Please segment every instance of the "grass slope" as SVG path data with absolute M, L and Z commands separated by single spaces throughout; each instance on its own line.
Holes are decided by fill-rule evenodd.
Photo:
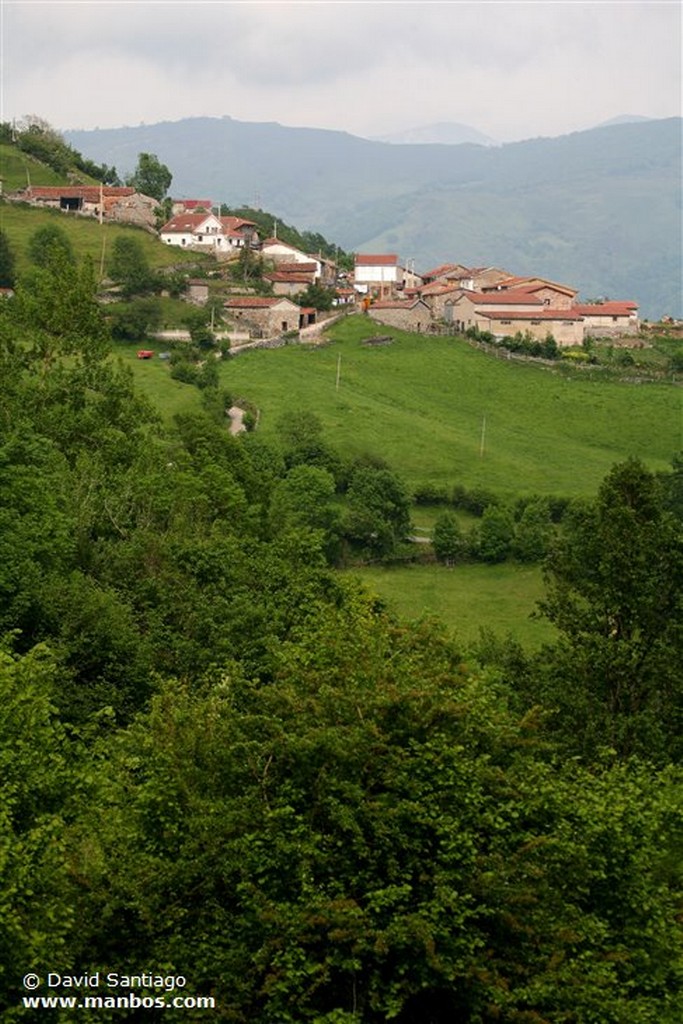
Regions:
M 573 496 L 591 494 L 614 463 L 634 454 L 656 471 L 670 468 L 671 457 L 683 444 L 683 412 L 680 389 L 667 384 L 627 384 L 579 372 L 566 374 L 533 365 L 495 359 L 456 339 L 427 337 L 381 328 L 362 317 L 351 317 L 331 329 L 332 344 L 314 348 L 294 346 L 278 350 L 246 352 L 221 367 L 222 383 L 232 392 L 247 396 L 260 407 L 263 434 L 274 434 L 277 418 L 291 410 L 308 409 L 320 416 L 330 441 L 346 456 L 368 452 L 379 454 L 414 487 L 423 484 L 481 486 L 509 495 L 535 493 Z M 391 333 L 396 340 L 389 346 L 372 348 L 361 346 L 360 339 L 376 333 Z M 338 364 L 342 370 L 339 390 L 335 387 Z M 485 417 L 484 456 L 480 448 Z
M 68 235 L 76 254 L 90 258 L 98 268 L 104 255 L 105 263 L 117 237 L 132 236 L 140 242 L 151 267 L 160 269 L 185 263 L 193 265 L 208 260 L 215 266 L 213 259 L 202 254 L 184 252 L 178 247 L 164 246 L 156 236 L 136 227 L 107 223 L 100 225 L 96 218 L 66 214 L 56 210 L 41 210 L 28 205 L 0 202 L 0 227 L 6 234 L 17 259 L 17 270 L 20 274 L 28 268 L 27 250 L 30 238 L 39 229 L 48 224 L 57 224 Z

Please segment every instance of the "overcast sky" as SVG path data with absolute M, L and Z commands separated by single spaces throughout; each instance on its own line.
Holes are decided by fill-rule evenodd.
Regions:
M 0 120 L 37 113 L 59 129 L 128 126 L 195 116 L 229 116 L 242 121 L 277 121 L 286 125 L 339 129 L 369 137 L 446 120 L 471 125 L 500 142 L 579 130 L 625 113 L 660 118 L 681 114 L 681 0 L 636 2 L 605 0 L 437 2 L 290 0 L 229 0 L 168 2 L 164 0 L 0 0 L 1 58 Z

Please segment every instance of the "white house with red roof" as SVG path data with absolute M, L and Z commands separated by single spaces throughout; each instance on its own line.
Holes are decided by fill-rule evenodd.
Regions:
M 238 217 L 220 217 L 211 212 L 184 212 L 176 215 L 160 229 L 160 239 L 165 244 L 226 255 L 248 245 L 255 245 L 258 241 L 255 223 Z
M 399 257 L 395 254 L 356 254 L 354 262 L 354 286 L 358 292 L 376 292 L 381 296 L 392 293 L 403 286 L 404 280 L 403 268 L 399 265 Z

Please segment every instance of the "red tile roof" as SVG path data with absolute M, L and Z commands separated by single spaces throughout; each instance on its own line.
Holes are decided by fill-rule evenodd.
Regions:
M 609 301 L 599 304 L 575 304 L 573 310 L 582 316 L 628 316 L 634 313 L 638 308 L 638 303 L 630 301 Z
M 312 261 L 310 262 L 278 262 L 277 267 L 279 273 L 315 273 L 317 270 L 317 263 Z
M 355 266 L 378 266 L 382 265 L 393 266 L 398 264 L 398 256 L 395 254 L 357 254 L 355 257 Z
M 224 305 L 227 307 L 242 308 L 267 308 L 283 302 L 289 302 L 291 301 L 283 297 L 242 296 L 236 296 L 225 301 Z
M 272 282 L 298 284 L 310 284 L 310 274 L 298 274 L 290 272 L 284 272 L 277 271 L 264 274 L 264 278 Z
M 460 265 L 448 263 L 438 266 L 426 272 L 422 273 L 422 278 L 434 278 L 445 275 L 449 272 L 454 271 L 460 271 L 463 269 Z
M 553 320 L 578 321 L 582 319 L 581 315 L 577 314 L 576 310 L 550 309 L 542 305 L 541 309 L 525 311 L 518 310 L 508 311 L 485 309 L 486 310 L 476 309 L 478 314 L 492 320 Z
M 32 186 L 26 189 L 24 194 L 35 199 L 51 199 L 56 201 L 62 198 L 79 198 L 86 202 L 98 203 L 101 197 L 110 199 L 127 197 L 135 194 L 137 189 L 127 186 L 116 187 L 111 186 L 72 186 Z
M 381 309 L 396 308 L 411 309 L 423 300 L 415 298 L 411 300 L 392 299 L 378 300 L 372 303 L 369 308 L 371 310 L 375 308 Z
M 180 233 L 193 232 L 212 215 L 209 213 L 181 213 L 174 217 L 161 228 L 161 233 Z
M 246 226 L 255 227 L 255 222 L 246 219 L 233 216 L 220 216 L 220 220 L 223 227 L 226 232 L 234 232 Z
M 512 290 L 507 291 L 480 293 L 463 291 L 463 294 L 467 296 L 473 304 L 482 305 L 521 305 L 544 306 L 542 300 L 536 298 L 528 292 Z

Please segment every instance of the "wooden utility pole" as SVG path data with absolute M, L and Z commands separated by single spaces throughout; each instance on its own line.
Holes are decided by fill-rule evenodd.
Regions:
M 337 364 L 336 385 L 335 390 L 339 390 L 341 374 L 341 354 L 339 354 Z
M 486 414 L 483 415 L 481 434 L 480 449 L 480 458 L 483 458 L 485 449 L 486 418 Z

